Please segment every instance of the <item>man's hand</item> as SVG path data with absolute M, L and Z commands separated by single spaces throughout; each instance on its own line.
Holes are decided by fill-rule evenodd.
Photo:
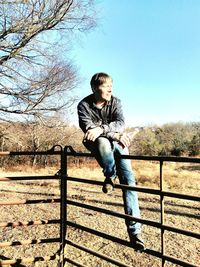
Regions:
M 86 140 L 95 141 L 97 137 L 98 138 L 103 132 L 103 129 L 100 127 L 95 127 L 97 128 L 90 129 L 85 133 L 84 140 Z
M 122 134 L 116 133 L 115 136 L 115 140 L 117 140 L 120 144 L 121 145 L 123 146 L 121 147 L 129 147 L 130 145 L 131 140 L 128 134 L 124 133 Z
M 125 133 L 124 133 L 122 134 L 121 134 L 119 139 L 119 143 L 123 145 L 123 147 L 129 147 L 130 145 L 131 140 L 129 136 Z

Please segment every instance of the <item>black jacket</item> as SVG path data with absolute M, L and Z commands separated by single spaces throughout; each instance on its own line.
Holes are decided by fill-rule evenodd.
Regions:
M 80 101 L 77 107 L 79 120 L 79 125 L 82 130 L 84 133 L 88 130 L 99 126 L 103 126 L 104 131 L 103 135 L 108 136 L 106 137 L 112 138 L 115 132 L 123 132 L 124 128 L 124 118 L 122 110 L 121 101 L 117 98 L 113 96 L 112 96 L 110 101 L 107 102 L 105 106 L 103 106 L 100 110 L 95 104 L 95 99 L 93 94 L 92 94 L 82 99 L 84 100 Z

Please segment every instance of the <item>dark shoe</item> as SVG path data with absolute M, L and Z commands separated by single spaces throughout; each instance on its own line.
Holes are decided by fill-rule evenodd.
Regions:
M 145 250 L 145 247 L 144 242 L 141 237 L 140 234 L 138 234 L 130 236 L 130 241 L 133 247 L 136 251 L 141 252 Z
M 109 194 L 114 190 L 115 181 L 115 177 L 114 179 L 108 178 L 106 178 L 103 185 L 102 190 L 104 193 Z

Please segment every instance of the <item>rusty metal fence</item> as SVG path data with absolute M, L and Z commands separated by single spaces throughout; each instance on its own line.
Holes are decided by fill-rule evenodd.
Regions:
M 54 179 L 59 180 L 60 188 L 60 197 L 57 199 L 50 199 L 7 201 L 0 201 L 0 205 L 11 205 L 47 203 L 60 203 L 60 218 L 57 220 L 53 219 L 24 222 L 0 222 L 0 227 L 11 227 L 54 224 L 58 224 L 60 228 L 60 235 L 56 238 L 37 239 L 31 240 L 17 241 L 0 243 L 0 247 L 4 247 L 20 245 L 29 245 L 40 244 L 59 243 L 59 250 L 52 255 L 43 256 L 37 255 L 31 258 L 27 258 L 0 260 L 0 266 L 12 265 L 13 266 L 19 266 L 22 264 L 34 263 L 40 261 L 46 261 L 57 260 L 59 267 L 64 267 L 69 263 L 75 266 L 84 266 L 79 263 L 72 260 L 65 253 L 65 248 L 68 244 L 73 247 L 86 252 L 94 256 L 104 260 L 117 266 L 131 266 L 93 250 L 67 239 L 67 226 L 72 227 L 117 243 L 131 248 L 131 244 L 127 241 L 100 231 L 69 221 L 67 217 L 67 207 L 70 206 L 78 207 L 95 211 L 123 219 L 134 220 L 148 226 L 154 227 L 160 229 L 161 242 L 160 247 L 160 251 L 156 251 L 149 248 L 142 252 L 160 259 L 161 261 L 161 266 L 164 267 L 167 262 L 175 264 L 179 266 L 195 267 L 199 265 L 184 261 L 166 254 L 165 249 L 165 233 L 170 232 L 179 234 L 197 239 L 200 239 L 200 234 L 196 232 L 181 229 L 165 224 L 165 197 L 168 197 L 199 202 L 200 198 L 199 196 L 189 195 L 165 191 L 163 185 L 163 162 L 182 162 L 200 164 L 200 158 L 176 157 L 142 156 L 125 155 L 120 157 L 132 160 L 153 161 L 159 162 L 159 168 L 160 188 L 156 189 L 134 186 L 129 186 L 120 184 L 116 184 L 116 188 L 133 190 L 147 194 L 151 194 L 159 196 L 160 200 L 160 220 L 159 222 L 133 217 L 132 216 L 76 201 L 67 199 L 67 181 L 102 186 L 103 182 L 88 179 L 72 177 L 68 176 L 68 157 L 92 157 L 91 153 L 76 153 L 71 146 L 62 147 L 56 144 L 52 149 L 47 151 L 27 152 L 0 152 L 0 156 L 57 155 L 60 159 L 60 170 L 56 175 L 50 176 L 32 176 L 10 177 L 0 177 L 1 182 L 6 182 L 18 180 L 43 180 Z

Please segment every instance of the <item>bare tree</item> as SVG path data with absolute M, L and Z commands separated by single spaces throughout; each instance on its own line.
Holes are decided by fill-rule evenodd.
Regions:
M 64 107 L 71 105 L 75 101 L 71 92 L 77 85 L 79 81 L 77 70 L 70 62 L 66 62 L 62 54 L 72 38 L 74 32 L 87 31 L 95 26 L 95 15 L 94 6 L 91 0 L 26 0 L 6 1 L 0 1 L 0 119 L 9 119 L 10 115 L 31 115 L 39 117 L 45 114 L 51 115 Z

